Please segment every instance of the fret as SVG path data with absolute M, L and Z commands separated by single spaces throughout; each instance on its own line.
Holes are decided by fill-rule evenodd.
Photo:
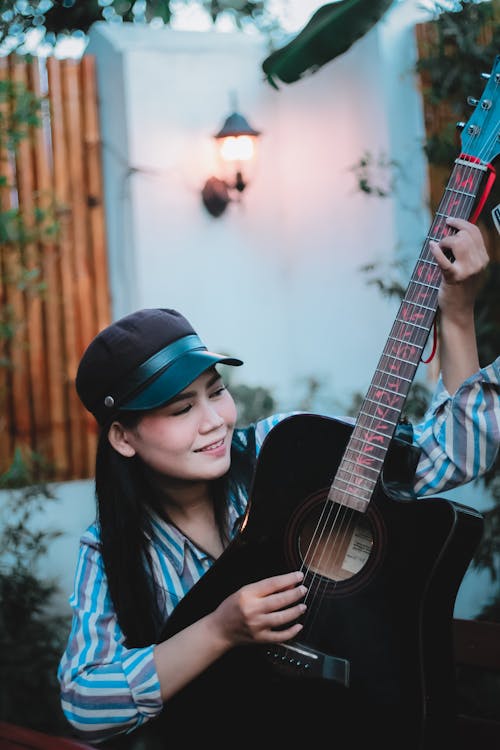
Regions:
M 399 362 L 397 367 L 395 364 L 389 371 L 392 375 L 402 378 L 404 380 L 411 379 L 414 374 L 414 372 L 416 365 L 412 363 L 411 365 L 407 363 Z M 384 365 L 390 368 L 390 362 L 387 361 L 389 357 L 384 357 Z M 400 392 L 406 392 L 402 388 Z
M 436 262 L 434 261 L 433 257 L 428 258 L 430 259 L 422 258 L 421 259 L 418 265 L 414 270 L 414 274 L 418 274 L 421 269 L 421 267 L 425 265 L 429 267 L 433 270 L 437 270 L 438 266 Z M 413 279 L 413 274 L 412 277 Z
M 389 410 L 395 413 L 397 422 L 397 416 L 405 399 L 406 393 L 391 394 L 392 398 L 384 401 L 377 397 L 376 391 L 373 396 L 368 394 L 364 399 L 361 405 L 359 415 L 361 423 L 364 416 L 368 415 L 370 418 L 378 420 L 385 416 Z M 365 430 L 369 425 L 363 424 Z M 370 387 L 369 392 L 372 390 Z
M 354 475 L 368 470 L 375 475 L 374 479 L 376 482 L 383 464 L 385 456 L 386 446 L 371 446 L 373 450 L 367 453 L 366 450 L 357 450 L 352 446 L 351 454 L 343 459 L 341 466 L 348 475 Z M 376 449 L 380 448 L 378 456 Z
M 343 462 L 338 469 L 338 476 L 341 477 L 343 472 L 349 476 L 352 476 L 353 473 L 351 469 L 344 468 Z M 377 481 L 378 477 L 378 469 L 367 465 L 362 466 L 363 471 L 367 471 L 374 472 L 376 476 L 374 481 Z M 346 463 L 352 463 L 357 469 L 357 465 L 351 461 L 346 461 Z
M 458 158 L 457 158 L 454 163 L 463 165 L 469 168 L 476 169 L 480 171 L 487 171 L 487 167 L 486 165 L 475 162 L 468 161 Z
M 405 321 L 398 317 L 397 317 L 395 322 L 399 322 L 405 325 L 405 326 L 409 326 L 417 328 L 426 332 L 427 334 L 428 330 L 429 329 L 425 326 L 409 321 Z
M 350 479 L 346 480 L 341 478 L 343 477 L 337 476 L 335 481 L 336 487 L 342 490 L 341 484 L 347 485 L 347 487 L 354 486 L 358 490 L 366 490 L 370 491 L 374 489 L 375 486 L 378 479 L 373 479 L 366 476 L 360 475 L 356 475 L 354 478 L 351 474 Z M 368 486 L 364 484 L 366 482 Z
M 376 386 L 373 383 L 369 388 L 367 395 L 366 400 L 371 401 L 377 401 L 391 406 L 404 398 L 404 395 L 400 393 L 395 393 L 393 389 L 386 387 L 387 384 L 384 385 L 380 384 Z M 373 392 L 373 398 L 369 395 Z M 384 400 L 387 396 L 390 400 Z
M 440 270 L 438 265 L 430 260 L 422 259 L 416 266 L 410 279 L 410 283 L 407 291 L 407 295 L 413 283 L 423 283 L 421 279 L 425 278 L 428 282 L 434 280 L 434 278 L 440 274 Z
M 377 422 L 382 422 L 393 425 L 397 423 L 385 419 L 381 417 L 377 417 Z M 374 417 L 374 415 L 369 413 L 362 410 L 359 411 L 360 416 L 367 416 L 371 418 L 372 420 Z
M 368 443 L 354 439 L 350 445 L 346 454 L 346 460 L 355 463 L 361 456 L 364 459 L 374 459 L 378 461 L 383 461 L 383 459 L 387 445 L 390 441 L 391 435 L 388 435 L 384 445 L 380 445 L 374 442 Z M 355 446 L 361 442 L 361 449 Z M 376 454 L 380 452 L 380 456 Z
M 359 458 L 368 459 L 373 463 L 378 462 L 382 464 L 385 456 L 379 457 L 373 452 L 369 454 L 362 450 L 357 450 L 353 447 L 350 446 L 348 450 L 353 454 L 353 458 L 350 458 L 348 454 L 346 454 L 346 458 L 344 459 L 346 462 L 350 462 L 357 466 L 357 461 Z M 372 444 L 374 448 L 379 447 Z M 383 452 L 385 455 L 385 450 Z
M 388 352 L 384 352 L 384 356 L 395 356 L 402 361 L 406 362 L 402 355 L 404 353 L 410 356 L 414 353 L 419 354 L 415 350 L 423 348 L 419 345 L 418 338 L 399 339 L 391 334 L 386 344 L 386 346 L 391 342 L 393 342 L 393 349 L 392 353 Z M 425 342 L 426 338 L 421 335 L 419 336 L 422 340 L 422 346 Z
M 454 188 L 445 188 L 445 193 L 449 192 L 450 193 L 454 193 L 461 196 L 469 197 L 473 199 L 476 197 L 476 193 L 471 193 L 467 191 Z
M 352 482 L 346 482 L 346 487 L 340 487 L 336 477 L 334 485 L 336 490 L 354 495 L 355 498 L 361 499 L 369 497 L 375 488 L 377 482 L 371 482 L 369 487 L 364 487 L 357 485 Z
M 402 357 L 400 357 L 396 355 L 388 353 L 385 353 L 385 357 L 391 359 L 400 364 L 412 365 L 416 363 L 412 360 L 408 360 Z
M 377 366 L 376 371 L 377 373 L 381 373 L 388 376 L 393 377 L 395 377 L 410 384 L 413 381 L 400 375 L 394 374 L 393 372 L 389 372 L 378 367 Z
M 411 304 L 415 305 L 422 310 L 427 310 L 434 313 L 436 312 L 436 307 L 429 307 L 429 305 L 423 305 L 422 303 L 415 300 L 410 300 Z M 422 281 L 413 281 L 412 284 L 417 284 L 422 287 L 426 287 L 427 289 L 431 289 L 436 292 L 438 291 L 439 287 L 432 284 L 426 284 Z
M 419 302 L 414 301 L 416 300 L 411 300 L 410 299 L 409 304 L 414 305 L 414 307 L 418 307 L 420 311 L 421 310 L 425 310 L 428 312 L 435 313 L 437 308 L 433 307 L 429 307 L 428 305 L 423 305 Z M 408 304 L 408 302 L 406 299 L 406 304 Z
M 437 210 L 435 216 L 437 217 L 441 217 L 446 219 L 449 218 L 448 214 L 443 213 L 438 211 Z
M 378 448 L 382 454 L 385 449 L 386 443 L 390 441 L 392 435 L 378 432 L 373 436 L 372 440 L 367 440 L 360 437 L 353 437 L 352 450 L 357 453 L 355 454 L 374 455 Z M 382 441 L 378 440 L 380 437 Z
M 417 279 L 413 279 L 411 283 L 413 285 L 429 289 L 436 291 L 439 289 L 439 285 L 437 286 L 433 284 L 421 281 L 422 280 Z
M 360 419 L 359 426 L 362 430 L 373 433 L 374 435 L 378 434 L 384 436 L 388 434 L 385 425 L 388 424 L 392 426 L 397 424 L 397 420 L 394 422 L 390 421 L 366 412 L 360 412 Z M 368 424 L 363 424 L 362 420 L 367 417 L 371 422 Z M 357 431 L 353 436 L 353 441 L 355 438 L 355 434 L 357 437 Z M 376 427 L 372 426 L 376 423 Z M 364 442 L 368 442 L 365 439 Z
M 417 344 L 410 341 L 405 342 L 405 348 L 399 345 L 391 344 L 391 340 L 387 340 L 386 347 L 391 346 L 391 350 L 384 351 L 382 355 L 382 359 L 391 359 L 401 365 L 405 365 L 414 364 L 415 360 L 409 359 L 414 354 L 418 363 L 419 355 Z M 392 365 L 388 362 L 384 362 L 385 366 L 392 367 Z
M 393 341 L 397 343 L 395 344 L 402 344 L 400 345 L 404 347 L 406 346 L 410 346 L 411 342 L 406 339 L 401 339 L 396 336 L 389 336 L 388 341 Z
M 397 416 L 401 410 L 396 407 L 389 404 L 383 403 L 379 400 L 375 400 L 368 397 L 365 397 L 363 404 L 373 404 L 376 408 L 381 409 L 385 411 L 390 410 L 395 412 L 396 416 L 396 423 L 397 421 Z M 398 394 L 399 401 L 402 403 L 404 400 L 402 396 Z M 379 419 L 375 410 L 374 416 L 377 416 Z
M 357 488 L 348 486 L 342 487 L 335 486 L 334 492 L 341 495 L 342 499 L 336 499 L 334 496 L 328 496 L 328 500 L 333 500 L 339 504 L 343 505 L 347 504 L 343 499 L 346 498 L 355 502 L 368 504 L 370 497 L 373 492 L 374 488 Z
M 358 498 L 342 491 L 339 491 L 332 487 L 328 495 L 328 500 L 344 506 L 362 513 L 366 512 L 370 497 L 360 497 Z
M 350 477 L 366 475 L 371 481 L 376 482 L 382 464 L 384 459 L 385 449 L 383 446 L 373 445 L 373 451 L 366 453 L 363 450 L 357 451 L 353 445 L 349 445 L 348 449 L 341 462 L 338 474 L 341 475 L 341 472 Z M 362 463 L 358 462 L 360 458 L 364 459 Z

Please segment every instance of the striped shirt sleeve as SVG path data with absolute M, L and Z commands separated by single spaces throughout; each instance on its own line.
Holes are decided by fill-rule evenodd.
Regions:
M 76 573 L 74 593 L 70 600 L 73 611 L 72 627 L 66 650 L 61 658 L 58 673 L 61 689 L 62 708 L 67 719 L 86 741 L 99 742 L 121 732 L 129 732 L 160 713 L 162 706 L 160 687 L 153 659 L 153 645 L 143 648 L 128 649 L 123 645 L 124 637 L 118 625 L 110 597 L 99 548 L 82 540 Z
M 421 423 L 414 427 L 414 440 L 421 449 L 421 456 L 416 472 L 414 489 L 419 497 L 448 490 L 471 481 L 483 475 L 493 464 L 498 454 L 500 439 L 500 358 L 463 382 L 452 397 L 446 390 L 440 377 L 432 402 Z

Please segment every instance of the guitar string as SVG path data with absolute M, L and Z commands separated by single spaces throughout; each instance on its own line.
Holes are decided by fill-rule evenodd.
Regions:
M 464 196 L 466 197 L 461 198 L 463 206 L 461 205 L 459 200 L 458 207 L 457 211 L 457 205 L 454 206 L 456 213 L 454 214 L 451 212 L 448 213 L 449 216 L 456 215 L 462 216 L 467 215 L 464 211 L 464 205 L 471 204 L 467 208 L 472 208 L 472 205 L 475 199 L 468 196 Z M 473 175 L 475 170 L 477 170 L 477 165 L 475 168 L 472 163 L 468 169 L 468 174 L 467 172 L 467 168 L 461 172 L 458 176 L 460 177 L 461 181 L 467 183 L 469 175 Z M 422 254 L 422 260 L 426 252 L 427 252 L 428 258 L 433 260 L 433 256 L 428 253 L 428 249 L 429 235 L 426 240 L 423 253 Z M 447 227 L 442 219 L 438 219 L 438 222 L 434 221 L 431 226 L 431 230 L 434 229 L 441 224 L 441 227 Z M 400 321 L 399 326 L 399 333 L 402 327 L 404 330 L 404 326 Z M 431 296 L 435 290 L 436 294 L 439 287 L 438 286 L 437 289 L 431 291 Z M 414 285 L 413 276 L 410 285 Z M 397 324 L 395 324 L 396 333 L 397 331 Z M 462 153 L 466 152 L 463 148 Z M 307 554 L 306 553 L 305 562 L 307 558 Z M 309 587 L 309 591 L 311 591 L 311 587 Z M 450 179 L 450 184 L 452 181 Z M 434 237 L 436 235 L 433 233 Z M 425 335 L 428 336 L 428 333 Z M 448 186 L 447 189 L 448 191 Z M 446 192 L 445 195 L 446 197 Z M 425 345 L 425 340 L 424 343 Z M 418 362 L 417 365 L 418 367 Z M 337 515 L 338 517 L 338 512 Z M 314 555 L 313 558 L 314 560 Z
M 321 575 L 321 570 L 328 571 L 340 567 L 341 561 L 339 556 L 344 555 L 343 551 L 352 522 L 359 516 L 359 512 L 353 510 L 344 504 L 327 500 L 310 541 L 301 568 L 306 574 L 312 569 L 312 580 L 308 580 L 308 592 L 304 600 L 309 604 L 325 594 L 326 586 L 332 583 L 332 580 Z M 484 163 L 483 154 L 487 153 L 499 136 L 492 133 L 489 144 L 484 146 L 483 153 L 478 156 L 479 163 L 470 162 L 470 166 L 462 164 L 463 169 L 457 169 L 456 163 L 442 198 L 409 283 L 405 297 L 411 297 L 422 284 L 414 279 L 422 262 L 431 267 L 433 272 L 440 269 L 429 249 L 429 240 L 434 237 L 438 241 L 448 234 L 458 231 L 446 225 L 446 218 L 453 216 L 462 218 L 470 215 L 473 206 L 477 198 L 484 175 L 478 180 L 476 195 L 460 195 L 455 205 L 452 196 L 456 189 L 456 184 L 450 187 L 457 176 L 464 185 L 474 184 L 480 165 Z M 419 360 L 414 364 L 410 364 L 410 370 L 416 371 L 437 310 L 437 295 L 440 279 L 437 287 L 430 284 L 422 299 L 425 305 L 429 302 L 428 295 L 434 309 L 430 316 L 431 321 L 423 341 L 412 343 L 420 353 Z M 402 342 L 409 326 L 397 316 L 390 333 L 389 339 L 380 359 L 381 364 L 385 358 L 396 356 L 387 354 L 385 350 L 392 337 Z M 473 132 L 467 141 L 464 140 L 461 154 L 468 154 L 470 150 L 468 147 L 474 138 Z M 379 386 L 384 389 L 389 385 L 388 381 L 391 376 L 383 373 Z M 309 609 L 304 619 L 304 629 L 312 626 Z M 325 549 L 329 550 L 326 565 L 324 559 Z M 441 212 L 440 209 L 452 207 L 452 211 Z M 443 231 L 439 237 L 435 234 L 435 229 Z M 376 417 L 371 416 L 372 428 Z M 333 580 L 333 587 L 337 586 L 338 580 Z M 318 548 L 320 555 L 318 562 L 316 558 Z M 366 565 L 370 552 L 362 566 Z M 372 380 L 368 393 L 374 385 Z M 336 538 L 331 544 L 334 533 Z M 329 530 L 325 538 L 325 529 Z M 332 511 L 334 516 L 332 524 Z
M 453 206 L 455 213 L 448 211 L 446 213 L 450 216 L 454 215 L 461 216 L 466 215 L 465 206 L 471 209 L 474 200 L 468 196 L 460 198 L 459 202 L 454 204 Z M 397 341 L 398 339 L 398 334 L 401 334 L 401 330 L 405 330 L 405 325 L 400 321 L 396 321 L 391 332 L 391 338 L 394 338 L 394 334 Z M 423 304 L 430 302 L 428 298 L 438 294 L 437 293 L 439 286 L 433 287 L 432 284 L 426 292 L 423 300 Z M 431 229 L 435 231 L 429 232 L 429 236 L 438 236 L 436 232 L 436 228 L 441 228 L 446 227 L 442 219 L 438 219 L 433 224 Z M 466 172 L 473 173 L 474 169 L 472 165 L 469 168 L 460 172 L 459 177 L 461 181 L 467 183 L 468 179 L 468 174 Z M 335 547 L 331 545 L 325 548 L 332 550 L 337 548 L 341 551 L 342 547 L 338 541 Z M 425 254 L 428 249 L 428 239 L 421 259 L 426 260 Z M 382 359 L 385 357 L 393 357 L 394 353 L 389 352 L 389 355 L 384 351 Z M 330 559 L 326 564 L 326 569 L 329 569 L 329 565 L 331 565 L 331 552 L 329 553 Z M 343 531 L 339 537 L 338 529 L 337 527 L 336 532 L 338 538 L 345 535 Z M 450 207 L 450 201 L 447 195 L 446 198 L 446 202 Z M 411 286 L 415 287 L 415 283 L 412 278 L 410 285 Z M 423 346 L 425 343 L 425 339 L 421 342 L 423 350 Z M 349 515 L 354 515 L 354 513 L 350 513 L 347 511 L 344 515 L 347 513 Z M 453 179 L 449 183 L 453 185 Z M 404 337 L 400 336 L 400 337 L 404 342 Z M 344 554 L 343 549 L 340 554 Z M 337 517 L 339 516 L 339 512 L 337 512 Z M 440 236 L 444 236 L 445 232 Z M 429 254 L 427 253 L 428 258 L 429 260 Z M 426 335 L 428 336 L 428 331 Z M 346 529 L 349 525 L 348 523 Z
M 345 538 L 345 534 L 349 526 L 349 522 L 341 525 L 344 526 L 344 532 L 343 530 L 339 536 L 338 524 L 334 525 L 337 537 L 337 544 L 333 549 L 340 549 L 340 544 L 339 540 L 343 535 Z M 343 510 L 338 506 L 336 515 L 338 519 L 342 512 L 345 520 L 348 515 L 352 515 L 347 511 Z M 324 558 L 324 550 L 328 548 L 324 545 L 322 546 L 323 551 L 320 557 L 320 564 L 315 566 L 320 570 L 324 563 L 323 556 Z M 323 527 L 327 527 L 330 520 L 332 506 L 334 508 L 333 504 L 329 507 L 329 511 L 327 519 L 322 523 Z M 330 551 L 329 556 L 330 559 L 326 561 L 326 567 L 332 563 Z M 311 556 L 311 563 L 315 558 L 315 551 Z M 325 537 L 324 536 L 323 531 L 320 532 L 321 538 Z M 391 330 L 391 334 L 395 333 L 394 326 L 392 332 Z M 385 351 L 382 358 L 382 361 L 386 355 Z M 329 549 L 331 550 L 332 546 L 330 545 Z M 396 325 L 395 323 L 397 333 L 397 322 Z M 331 531 L 330 534 L 331 537 Z
M 313 564 L 315 572 L 313 577 L 313 581 L 309 584 L 309 601 L 313 596 L 316 600 L 318 596 L 322 597 L 325 593 L 325 586 L 321 592 L 321 582 L 325 583 L 321 574 L 323 570 L 327 579 L 328 577 L 328 571 L 336 571 L 341 569 L 341 558 L 345 560 L 347 536 L 353 525 L 357 528 L 356 519 L 359 515 L 353 510 L 339 504 L 336 508 L 333 502 L 329 502 L 327 517 L 320 524 L 321 530 L 314 535 L 320 540 L 313 547 L 313 553 L 309 557 L 309 561 L 306 555 L 304 563 Z M 454 215 L 465 216 L 464 207 L 470 202 L 472 208 L 472 201 L 463 199 L 453 206 L 455 212 L 447 212 L 449 216 Z M 400 333 L 408 327 L 401 322 L 396 321 L 391 332 L 390 342 L 395 337 L 404 340 Z M 433 287 L 432 282 L 423 295 L 422 305 L 430 302 L 429 297 L 437 296 L 437 289 L 440 287 Z M 436 230 L 446 226 L 440 219 L 431 226 L 432 236 L 436 237 Z M 388 353 L 384 350 L 381 359 L 382 364 L 388 358 L 396 358 L 399 352 Z M 406 296 L 411 299 L 415 285 L 412 279 Z M 388 385 L 387 381 L 390 376 L 383 376 L 379 386 L 383 388 Z M 426 253 L 428 250 L 428 239 L 420 260 L 427 260 Z M 464 180 L 464 174 L 468 170 L 463 170 L 460 175 L 460 179 Z M 316 554 L 318 547 L 320 550 L 320 557 L 318 562 Z M 331 523 L 332 509 L 335 516 L 333 524 Z M 325 550 L 328 550 L 327 561 L 324 560 L 325 554 Z M 325 539 L 324 529 L 329 529 L 328 533 Z M 365 430 L 369 430 L 371 425 L 365 425 Z M 372 429 L 375 417 L 371 417 Z M 331 531 L 335 531 L 335 540 L 332 539 L 333 535 Z M 361 561 L 363 567 L 367 559 Z M 406 376 L 406 365 L 403 368 Z M 472 172 L 472 168 L 469 168 L 468 172 Z M 467 181 L 467 174 L 465 174 L 465 181 Z M 397 422 L 394 422 L 394 429 Z M 308 617 L 308 626 L 310 625 Z M 338 584 L 335 582 L 334 587 Z M 418 353 L 418 345 L 416 350 Z M 320 610 L 316 609 L 316 613 Z

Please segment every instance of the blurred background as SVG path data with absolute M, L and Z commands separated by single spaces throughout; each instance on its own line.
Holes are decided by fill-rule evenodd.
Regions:
M 88 341 L 110 321 L 141 307 L 173 307 L 185 314 L 210 348 L 243 358 L 245 365 L 229 375 L 242 424 L 273 412 L 300 409 L 352 416 L 372 377 L 400 301 L 460 147 L 460 127 L 472 114 L 500 46 L 500 2 L 344 1 L 337 3 L 294 1 L 48 2 L 36 3 L 3 3 L 0 16 L 0 230 L 1 234 L 0 381 L 1 643 L 4 674 L 0 719 L 50 731 L 61 729 L 54 670 L 70 617 L 69 604 L 79 536 L 94 516 L 93 474 L 96 428 L 74 394 L 75 367 Z M 496 466 L 485 478 L 446 496 L 485 512 L 485 535 L 457 596 L 455 617 L 498 620 L 498 556 L 500 540 L 500 482 Z M 495 184 L 478 219 L 492 261 L 477 309 L 477 326 L 483 366 L 499 355 L 500 319 L 498 288 L 500 248 L 491 213 L 500 200 Z M 406 409 L 411 419 L 420 417 L 439 372 L 439 356 L 419 368 Z M 33 689 L 46 700 L 29 701 Z

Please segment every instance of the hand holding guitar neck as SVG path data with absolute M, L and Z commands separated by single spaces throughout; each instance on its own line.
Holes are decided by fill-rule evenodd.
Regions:
M 438 293 L 440 346 L 440 362 L 443 381 L 448 391 L 453 394 L 460 384 L 479 369 L 479 362 L 475 332 L 474 307 L 477 295 L 482 283 L 489 258 L 481 233 L 477 226 L 465 220 L 457 218 L 449 218 L 446 223 L 453 231 L 443 237 L 440 243 L 430 242 L 429 247 L 442 272 L 442 279 Z

